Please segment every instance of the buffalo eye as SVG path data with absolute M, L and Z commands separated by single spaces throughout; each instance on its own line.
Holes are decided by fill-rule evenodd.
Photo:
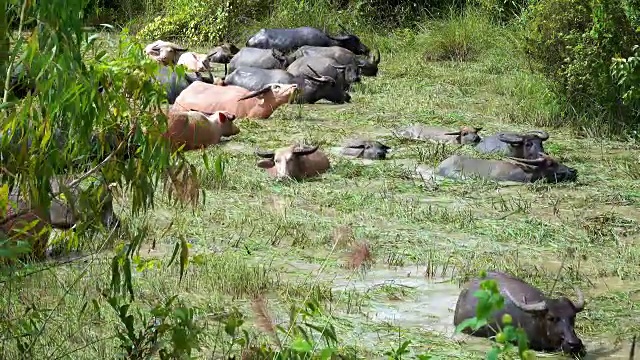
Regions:
M 553 316 L 554 315 L 549 315 L 546 317 L 549 322 L 553 322 L 554 323 L 559 321 L 559 317 Z

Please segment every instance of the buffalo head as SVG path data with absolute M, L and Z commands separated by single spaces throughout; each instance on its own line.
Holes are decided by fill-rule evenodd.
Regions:
M 321 75 L 309 65 L 306 65 L 315 76 L 308 75 L 307 73 L 303 73 L 303 77 L 305 81 L 302 87 L 302 91 L 297 98 L 296 101 L 306 103 L 312 103 L 323 98 L 338 104 L 349 103 L 351 100 L 349 93 L 339 87 L 333 77 Z
M 481 140 L 480 136 L 477 133 L 483 129 L 480 127 L 476 128 L 467 126 L 462 126 L 459 131 L 453 132 L 448 132 L 443 135 L 456 135 L 456 142 L 463 145 L 466 144 L 478 144 Z
M 266 103 L 275 108 L 275 107 L 288 102 L 294 98 L 299 91 L 297 84 L 286 84 L 272 83 L 266 85 L 264 88 L 250 93 L 237 100 L 240 101 L 252 98 L 258 98 L 260 104 L 264 104 Z
M 217 46 L 210 51 L 207 55 L 207 60 L 212 63 L 226 64 L 230 62 L 232 57 L 239 52 L 239 48 L 238 48 L 233 44 L 228 43 L 224 43 L 224 44 Z
M 330 39 L 335 41 L 337 45 L 347 49 L 351 51 L 357 55 L 369 55 L 370 51 L 368 47 L 362 43 L 360 39 L 356 35 L 350 34 L 342 25 L 340 27 L 344 34 L 342 35 L 333 36 L 327 35 Z
M 503 142 L 508 144 L 510 149 L 510 156 L 518 158 L 529 159 L 534 159 L 538 157 L 538 153 L 544 153 L 543 142 L 547 140 L 549 136 L 547 132 L 540 130 L 534 130 L 523 134 L 519 134 L 506 132 L 498 134 L 498 139 Z
M 145 48 L 145 52 L 155 60 L 163 65 L 173 64 L 177 63 L 179 57 L 178 53 L 187 51 L 188 49 L 171 42 L 161 41 L 163 40 L 159 40 L 149 45 Z
M 546 298 L 539 302 L 527 304 L 525 301 L 521 301 L 513 296 L 505 286 L 504 292 L 511 302 L 521 310 L 534 316 L 542 328 L 540 330 L 545 332 L 547 340 L 551 342 L 549 346 L 556 349 L 561 349 L 564 353 L 584 355 L 585 351 L 584 345 L 580 339 L 576 334 L 574 328 L 576 314 L 584 309 L 585 302 L 583 294 L 579 289 L 575 289 L 577 294 L 577 301 L 573 302 L 565 297 L 557 299 Z
M 343 151 L 344 154 L 348 155 L 352 155 L 358 158 L 363 158 L 373 160 L 382 160 L 386 159 L 387 153 L 391 148 L 389 146 L 385 145 L 378 141 L 364 140 L 358 140 L 345 144 Z
M 511 157 L 507 157 L 526 172 L 533 175 L 533 180 L 541 179 L 545 179 L 549 182 L 577 181 L 578 173 L 576 169 L 563 165 L 548 155 L 540 152 L 535 159 L 527 159 Z
M 360 70 L 360 73 L 364 76 L 370 76 L 374 77 L 377 76 L 378 70 L 378 66 L 380 62 L 380 52 L 377 48 L 374 53 L 373 51 L 368 58 L 365 58 L 357 56 L 356 59 L 357 65 Z
M 280 179 L 289 178 L 298 179 L 302 177 L 306 167 L 305 160 L 305 156 L 313 154 L 318 150 L 319 146 L 307 147 L 302 147 L 292 146 L 285 148 L 279 149 L 275 151 L 266 151 L 256 150 L 256 155 L 262 158 L 257 164 L 258 167 L 269 170 L 276 178 Z

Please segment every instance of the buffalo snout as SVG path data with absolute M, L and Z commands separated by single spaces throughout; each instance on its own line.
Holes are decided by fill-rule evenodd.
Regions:
M 568 333 L 563 342 L 561 346 L 562 352 L 568 354 L 572 355 L 576 355 L 580 358 L 586 356 L 586 350 L 582 341 L 580 340 L 572 329 L 567 330 Z

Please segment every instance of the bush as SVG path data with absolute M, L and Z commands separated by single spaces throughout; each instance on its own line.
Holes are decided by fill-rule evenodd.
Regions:
M 477 12 L 467 10 L 464 15 L 457 15 L 453 12 L 450 19 L 435 23 L 434 29 L 430 29 L 430 33 L 424 58 L 425 61 L 467 61 L 474 60 L 480 53 L 485 51 L 492 46 L 492 37 L 499 30 L 494 26 L 483 16 Z
M 190 44 L 205 44 L 216 43 L 237 37 L 240 31 L 251 21 L 267 14 L 273 0 L 226 0 L 208 1 L 204 0 L 192 1 L 177 0 L 165 3 L 166 16 L 157 16 L 137 33 L 138 37 L 147 40 L 161 39 L 166 40 L 180 40 Z
M 523 11 L 528 7 L 529 0 L 474 0 L 475 4 L 479 6 L 491 19 L 499 23 L 505 23 L 520 16 Z
M 366 19 L 372 24 L 385 28 L 408 27 L 412 27 L 426 15 L 436 17 L 447 13 L 452 7 L 458 11 L 464 10 L 467 0 L 361 0 L 352 0 L 350 4 L 356 11 L 359 17 Z
M 623 124 L 637 126 L 636 120 L 633 116 L 637 111 L 630 102 L 626 104 L 622 101 L 623 89 L 614 81 L 611 71 L 611 59 L 615 57 L 629 57 L 633 46 L 640 43 L 638 32 L 633 28 L 628 3 L 622 0 L 546 0 L 530 6 L 526 28 L 526 52 L 542 66 L 542 70 L 552 79 L 560 84 L 569 103 L 578 113 L 594 115 L 602 122 L 598 124 L 579 124 L 588 126 L 597 125 L 605 125 L 620 130 Z

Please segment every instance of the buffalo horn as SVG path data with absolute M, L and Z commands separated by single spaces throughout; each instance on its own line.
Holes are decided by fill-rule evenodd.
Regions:
M 238 101 L 240 101 L 255 97 L 265 93 L 269 91 L 270 90 L 270 86 L 267 86 L 261 89 L 250 93 L 238 99 Z
M 521 158 L 507 157 L 508 159 L 521 163 L 528 165 L 537 166 L 539 166 L 544 163 L 548 160 L 548 158 L 545 154 L 541 153 L 539 153 L 539 157 L 536 159 L 525 159 Z
M 258 157 L 265 158 L 274 158 L 275 154 L 273 151 L 263 151 L 259 149 L 257 149 L 256 148 L 255 153 Z
M 460 130 L 459 131 L 451 132 L 447 132 L 443 134 L 445 135 L 461 135 L 462 131 Z
M 167 46 L 168 46 L 178 51 L 186 51 L 189 49 L 184 47 L 183 47 L 171 42 L 165 42 L 164 45 Z
M 315 146 L 311 147 L 305 147 L 293 150 L 292 149 L 292 154 L 299 156 L 302 156 L 311 154 L 318 150 L 319 146 Z
M 499 133 L 498 135 L 498 139 L 503 142 L 513 144 L 518 144 L 523 142 L 523 139 L 521 135 L 514 133 L 508 132 L 506 133 Z
M 335 80 L 331 79 L 333 78 L 321 76 L 322 77 L 314 77 L 309 75 L 305 73 L 304 76 L 305 77 L 313 81 L 324 83 L 335 83 Z
M 342 70 L 346 69 L 346 65 L 336 65 L 332 64 L 330 65 L 336 69 L 341 70 Z
M 575 288 L 577 298 L 576 302 L 573 302 L 574 307 L 578 313 L 579 312 L 582 311 L 584 308 L 585 303 L 584 296 L 581 290 L 577 288 Z
M 526 133 L 529 134 L 533 135 L 537 137 L 541 140 L 544 141 L 548 139 L 549 138 L 549 134 L 545 131 L 541 130 L 533 130 Z
M 516 306 L 522 310 L 526 312 L 536 312 L 543 311 L 547 310 L 547 306 L 544 300 L 536 303 L 530 304 L 526 304 L 515 299 L 508 290 L 507 288 L 503 288 L 504 292 L 512 303 Z
M 313 73 L 316 77 L 321 77 L 321 75 L 309 65 L 307 63 L 307 66 Z

